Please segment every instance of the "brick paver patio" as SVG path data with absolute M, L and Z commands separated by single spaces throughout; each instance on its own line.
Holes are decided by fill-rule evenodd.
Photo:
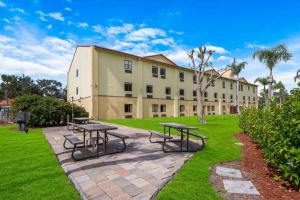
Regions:
M 125 141 L 128 145 L 126 151 L 121 153 L 103 156 L 98 158 L 74 162 L 71 158 L 71 151 L 63 148 L 64 139 L 63 134 L 69 132 L 65 127 L 44 128 L 44 132 L 46 137 L 63 168 L 81 195 L 83 199 L 103 200 L 110 199 L 117 200 L 136 199 L 140 200 L 145 199 L 152 199 L 158 192 L 172 177 L 181 167 L 187 159 L 191 157 L 192 153 L 163 153 L 160 144 L 151 144 L 148 139 L 149 134 L 144 130 L 115 125 L 119 127 L 118 132 L 131 137 Z M 75 133 L 81 138 L 83 133 Z

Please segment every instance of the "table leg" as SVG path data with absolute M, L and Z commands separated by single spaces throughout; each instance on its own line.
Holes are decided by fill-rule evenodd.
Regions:
M 189 129 L 187 129 L 187 151 L 189 151 Z
M 104 133 L 104 154 L 106 154 L 106 149 L 107 139 L 106 141 L 107 135 L 107 130 L 105 130 Z
M 181 151 L 183 151 L 183 129 L 181 129 Z
M 169 137 L 170 135 L 170 126 L 168 131 Z M 172 139 L 169 139 L 169 143 L 171 140 Z
M 97 158 L 99 155 L 99 131 L 97 131 L 97 139 L 96 143 L 97 147 Z
M 85 135 L 86 133 L 84 128 L 83 137 L 84 146 L 86 146 Z

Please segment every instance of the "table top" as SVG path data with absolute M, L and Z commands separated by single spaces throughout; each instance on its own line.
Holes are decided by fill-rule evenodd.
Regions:
M 85 129 L 83 130 L 90 131 L 96 131 L 111 130 L 115 130 L 119 128 L 117 127 L 108 125 L 98 124 L 84 124 L 82 125 L 78 125 L 78 128 Z
M 74 120 L 81 121 L 91 120 L 89 119 L 91 118 L 86 117 L 75 117 Z
M 199 128 L 195 127 L 187 126 L 182 124 L 174 123 L 159 123 L 160 125 L 172 128 L 181 129 L 198 130 L 197 129 Z

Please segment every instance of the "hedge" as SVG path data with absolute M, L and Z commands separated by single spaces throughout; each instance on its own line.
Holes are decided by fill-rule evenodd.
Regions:
M 67 119 L 67 115 L 71 116 L 72 112 L 72 105 L 69 103 L 63 100 L 52 97 L 46 97 L 35 95 L 29 94 L 31 95 L 26 95 L 20 96 L 14 99 L 14 101 L 12 105 L 13 109 L 12 110 L 13 114 L 21 110 L 24 111 L 28 111 L 31 113 L 30 117 L 29 126 L 34 127 L 44 127 L 53 126 L 66 125 Z M 74 105 L 74 116 L 79 117 L 84 117 L 89 115 L 84 108 Z
M 300 177 L 300 90 L 296 90 L 290 95 L 282 105 L 275 104 L 274 102 L 271 102 L 269 107 L 260 109 L 252 108 L 248 108 L 244 110 L 239 118 L 239 126 L 247 133 L 260 145 L 263 150 L 265 159 L 269 164 L 276 167 L 281 174 L 283 178 L 287 180 L 299 189 L 300 185 L 299 181 Z

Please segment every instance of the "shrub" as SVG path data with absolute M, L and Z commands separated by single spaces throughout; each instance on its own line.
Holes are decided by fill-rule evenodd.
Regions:
M 271 165 L 276 167 L 283 177 L 299 188 L 300 184 L 300 90 L 292 92 L 292 93 L 281 106 L 271 102 L 269 107 L 260 109 L 250 108 L 244 110 L 239 119 L 239 126 L 252 137 L 263 149 L 265 160 Z
M 21 110 L 24 111 L 28 111 L 31 113 L 30 120 L 28 125 L 34 127 L 43 127 L 52 126 L 65 125 L 67 121 L 67 115 L 71 116 L 72 110 L 72 105 L 69 103 L 59 99 L 51 97 L 45 97 L 37 95 L 24 95 L 16 98 L 13 103 L 13 108 L 12 112 L 15 113 Z M 88 116 L 88 113 L 81 107 L 74 105 L 74 116 L 79 117 Z

